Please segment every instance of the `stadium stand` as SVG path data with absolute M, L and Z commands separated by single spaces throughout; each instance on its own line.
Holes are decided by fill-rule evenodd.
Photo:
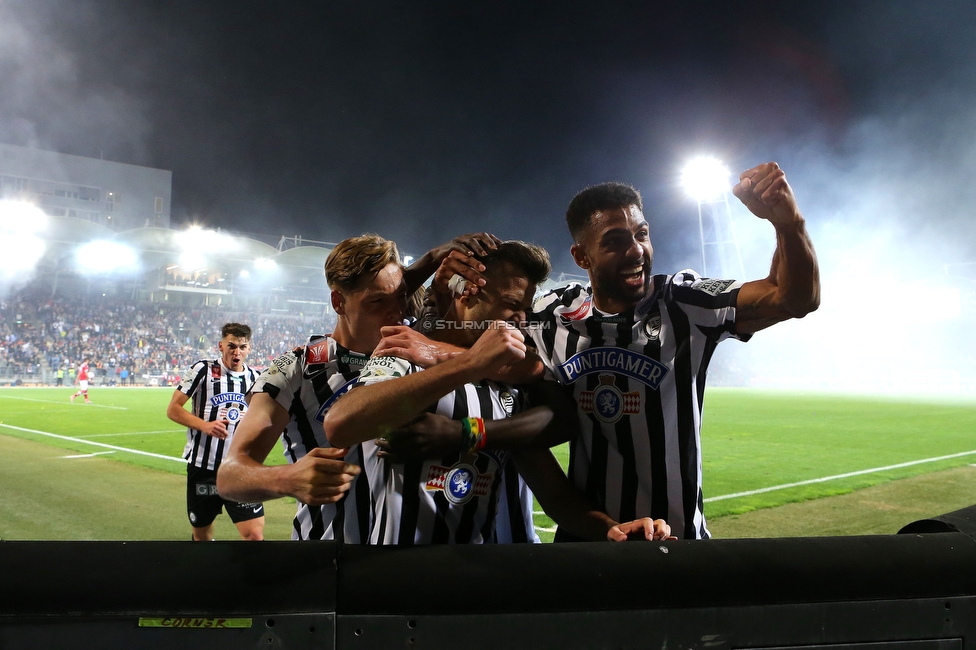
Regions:
M 335 320 L 329 315 L 282 314 L 264 313 L 257 310 L 233 310 L 211 306 L 190 307 L 154 302 L 132 302 L 113 297 L 89 296 L 50 298 L 39 294 L 35 288 L 27 287 L 0 304 L 0 384 L 53 385 L 58 368 L 65 369 L 65 383 L 71 385 L 74 367 L 87 357 L 95 369 L 95 385 L 121 384 L 122 371 L 127 370 L 130 385 L 167 385 L 172 383 L 181 371 L 199 358 L 213 355 L 219 329 L 225 322 L 234 321 L 250 324 L 254 332 L 253 347 L 249 362 L 252 367 L 263 369 L 276 356 L 306 341 L 310 334 L 330 332 Z

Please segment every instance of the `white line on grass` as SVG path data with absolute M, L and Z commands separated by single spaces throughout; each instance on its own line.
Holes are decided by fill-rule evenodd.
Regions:
M 916 465 L 961 457 L 976 454 L 976 450 L 964 452 L 885 466 L 873 468 L 813 479 L 752 490 L 707 498 L 703 499 L 705 503 L 753 495 L 795 487 L 825 482 L 833 480 L 874 473 Z
M 0 423 L 0 427 L 51 437 L 63 440 L 106 448 L 124 452 L 178 462 L 185 464 L 185 459 L 176 457 L 172 457 L 145 451 L 126 448 L 62 435 Z
M 185 433 L 186 429 L 169 429 L 165 430 L 148 431 L 136 432 L 107 433 L 99 434 L 89 434 L 77 436 L 77 437 L 87 439 L 97 437 L 113 437 L 124 436 L 145 435 L 162 434 Z
M 72 455 L 62 456 L 61 459 L 69 459 L 88 458 L 97 456 L 101 455 L 112 454 L 116 451 L 103 451 L 101 452 L 95 452 L 88 454 Z
M 47 400 L 31 398 L 11 396 L 9 395 L 0 394 L 0 398 L 12 399 L 26 401 L 38 402 L 56 404 L 67 406 L 72 406 L 70 400 L 67 404 L 60 400 Z M 105 405 L 94 403 L 89 403 L 84 406 L 90 407 L 103 408 L 118 410 L 128 410 L 128 407 L 121 407 Z

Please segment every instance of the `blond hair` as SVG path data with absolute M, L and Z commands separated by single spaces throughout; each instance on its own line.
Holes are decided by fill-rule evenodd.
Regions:
M 332 290 L 353 291 L 363 278 L 373 276 L 392 262 L 400 265 L 398 250 L 395 243 L 374 234 L 365 234 L 360 236 L 346 239 L 339 243 L 330 253 L 325 264 L 325 274 L 328 285 Z

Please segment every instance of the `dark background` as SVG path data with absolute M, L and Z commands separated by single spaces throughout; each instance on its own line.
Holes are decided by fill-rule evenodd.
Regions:
M 642 190 L 656 252 L 655 270 L 671 272 L 700 263 L 696 207 L 676 186 L 682 164 L 697 153 L 715 154 L 735 172 L 774 159 L 787 171 L 817 246 L 824 275 L 824 308 L 806 320 L 780 327 L 793 350 L 823 346 L 861 369 L 879 362 L 858 356 L 873 345 L 885 364 L 895 346 L 923 365 L 944 354 L 958 357 L 957 334 L 972 292 L 968 262 L 976 259 L 973 211 L 976 200 L 976 4 L 961 1 L 675 2 L 156 2 L 0 0 L 0 141 L 173 170 L 172 224 L 195 223 L 247 233 L 334 241 L 369 230 L 394 239 L 411 255 L 460 232 L 484 230 L 541 243 L 551 251 L 556 271 L 573 271 L 563 213 L 574 192 L 605 179 L 629 182 Z M 765 275 L 774 243 L 772 229 L 739 209 L 733 211 L 749 279 Z

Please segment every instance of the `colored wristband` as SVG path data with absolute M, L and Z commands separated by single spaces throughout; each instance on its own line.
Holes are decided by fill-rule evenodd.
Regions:
M 461 451 L 462 455 L 472 454 L 484 448 L 486 441 L 486 434 L 484 420 L 479 417 L 469 417 L 461 420 L 462 426 L 462 432 Z

